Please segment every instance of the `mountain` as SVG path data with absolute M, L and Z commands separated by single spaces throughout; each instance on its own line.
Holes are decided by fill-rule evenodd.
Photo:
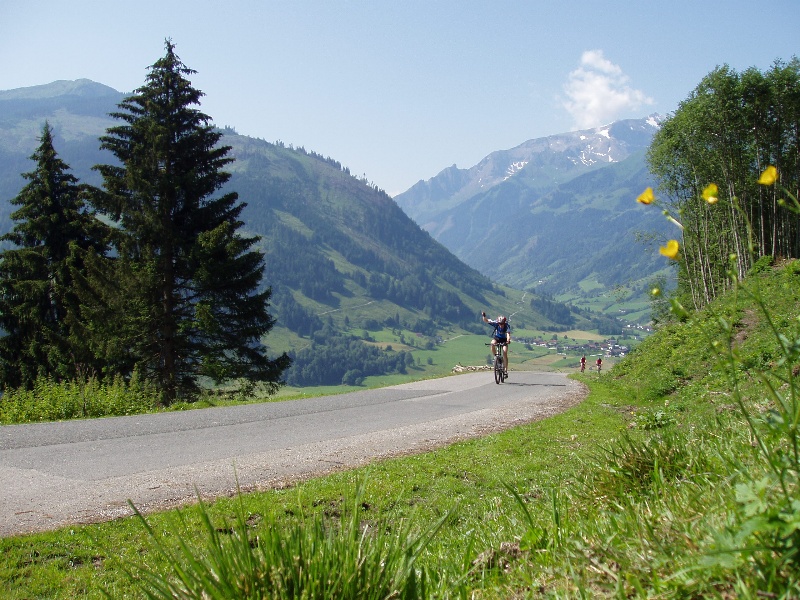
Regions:
M 109 155 L 100 151 L 98 139 L 112 122 L 108 115 L 124 97 L 122 93 L 87 79 L 73 81 L 58 81 L 50 84 L 4 91 L 0 91 L 0 229 L 4 234 L 12 225 L 9 220 L 11 208 L 7 201 L 16 196 L 26 183 L 21 174 L 32 170 L 34 164 L 28 159 L 36 148 L 45 118 L 53 127 L 55 148 L 82 181 L 96 185 L 100 183 L 100 175 L 90 169 L 93 165 L 109 161 Z
M 228 185 L 247 205 L 242 214 L 245 233 L 260 235 L 266 263 L 265 282 L 274 289 L 270 311 L 279 321 L 267 341 L 274 349 L 289 351 L 296 360 L 288 380 L 299 385 L 334 384 L 372 374 L 403 370 L 411 357 L 408 352 L 389 352 L 380 344 L 365 343 L 373 332 L 386 328 L 414 333 L 413 347 L 435 344 L 440 335 L 487 331 L 478 321 L 481 309 L 517 311 L 516 326 L 546 327 L 555 323 L 527 304 L 520 307 L 488 278 L 462 262 L 408 217 L 387 193 L 353 176 L 335 160 L 310 152 L 241 135 L 231 128 L 224 128 L 222 142 L 232 147 L 231 179 Z M 99 137 L 116 121 L 108 117 L 125 95 L 88 79 L 0 92 L 0 234 L 12 228 L 10 199 L 16 196 L 27 181 L 20 175 L 35 168 L 29 158 L 36 147 L 45 119 L 52 125 L 55 150 L 82 182 L 98 185 L 100 181 L 92 166 L 113 161 L 113 156 L 99 149 Z
M 271 258 L 266 269 L 273 285 L 314 284 L 319 288 L 304 294 L 310 299 L 323 298 L 329 307 L 337 294 L 345 294 L 348 279 L 366 280 L 373 276 L 386 275 L 400 279 L 411 276 L 421 277 L 418 288 L 423 291 L 437 286 L 433 280 L 473 292 L 482 301 L 481 291 L 493 287 L 489 280 L 464 264 L 422 230 L 384 192 L 351 176 L 337 161 L 316 154 L 240 135 L 232 128 L 223 129 L 223 143 L 232 147 L 233 163 L 228 167 L 233 176 L 227 187 L 236 191 L 247 206 L 242 214 L 247 232 L 261 235 Z M 112 154 L 100 151 L 98 138 L 116 121 L 108 116 L 125 95 L 87 79 L 0 92 L 0 147 L 8 159 L 2 166 L 0 217 L 6 224 L 12 208 L 8 202 L 27 183 L 21 175 L 34 167 L 29 158 L 36 146 L 45 119 L 53 126 L 54 147 L 81 181 L 100 183 L 91 166 L 113 160 Z M 456 297 L 439 311 L 455 322 L 464 306 Z M 316 279 L 298 275 L 299 268 L 320 270 Z
M 635 242 L 639 232 L 670 234 L 668 223 L 658 211 L 647 211 L 633 201 L 646 187 L 654 185 L 645 163 L 645 152 L 661 120 L 655 114 L 645 119 L 619 121 L 607 126 L 531 140 L 509 150 L 493 152 L 470 169 L 447 168 L 430 180 L 422 181 L 394 198 L 404 211 L 466 263 L 497 281 L 525 289 L 535 289 L 558 295 L 585 293 L 588 288 L 600 294 L 621 286 L 635 287 L 642 294 L 647 280 L 666 267 L 661 256 Z

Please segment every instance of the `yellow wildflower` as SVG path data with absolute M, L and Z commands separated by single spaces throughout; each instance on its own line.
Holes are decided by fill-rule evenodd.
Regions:
M 763 171 L 758 180 L 758 183 L 764 185 L 773 185 L 776 181 L 778 176 L 777 169 L 773 166 L 770 165 Z
M 715 183 L 711 183 L 703 190 L 702 195 L 703 199 L 709 204 L 715 204 L 718 200 L 718 187 Z
M 637 202 L 647 205 L 651 204 L 654 200 L 654 195 L 653 191 L 651 187 L 647 187 L 645 191 L 637 197 Z
M 659 251 L 662 255 L 667 257 L 671 259 L 676 259 L 679 251 L 680 246 L 678 241 L 674 240 L 669 240 L 665 246 L 660 247 Z

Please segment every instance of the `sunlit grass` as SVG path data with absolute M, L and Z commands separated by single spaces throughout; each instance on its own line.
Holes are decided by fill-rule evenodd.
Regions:
M 551 418 L 419 455 L 382 461 L 366 467 L 302 482 L 288 488 L 220 499 L 207 506 L 208 516 L 221 538 L 235 530 L 237 514 L 245 514 L 250 536 L 268 530 L 293 531 L 318 518 L 338 521 L 362 482 L 361 517 L 365 522 L 398 524 L 418 532 L 443 524 L 416 560 L 420 571 L 438 574 L 428 581 L 428 597 L 473 597 L 481 600 L 530 597 L 608 598 L 625 597 L 797 597 L 800 586 L 792 542 L 797 533 L 784 534 L 777 527 L 793 514 L 770 474 L 770 449 L 789 448 L 785 420 L 769 416 L 787 414 L 781 402 L 797 384 L 789 382 L 776 399 L 765 393 L 759 372 L 770 377 L 788 372 L 775 331 L 789 340 L 800 339 L 796 310 L 800 302 L 800 268 L 796 262 L 785 269 L 764 272 L 758 285 L 775 330 L 749 312 L 747 320 L 723 319 L 738 331 L 738 392 L 730 386 L 728 367 L 721 363 L 708 340 L 726 338 L 719 317 L 746 314 L 753 308 L 735 307 L 733 298 L 723 299 L 685 324 L 668 325 L 610 372 L 575 376 L 592 390 L 585 402 Z M 175 568 L 158 553 L 137 519 L 128 518 L 108 523 L 0 540 L 0 596 L 16 600 L 31 598 L 99 598 L 103 587 L 115 598 L 140 597 L 120 568 L 139 564 L 165 576 Z M 174 513 L 152 514 L 147 519 L 160 542 L 177 551 L 181 540 L 197 558 L 209 555 L 209 534 L 201 512 L 191 507 L 183 510 L 184 520 L 176 525 Z M 797 498 L 796 471 L 786 470 L 787 498 Z

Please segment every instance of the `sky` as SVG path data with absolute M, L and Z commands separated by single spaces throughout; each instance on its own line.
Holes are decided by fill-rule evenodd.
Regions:
M 171 39 L 182 62 L 195 71 L 191 83 L 205 94 L 200 108 L 219 126 L 231 126 L 244 135 L 293 145 L 334 159 L 394 196 L 452 165 L 468 169 L 493 151 L 513 148 L 530 139 L 599 126 L 621 119 L 673 113 L 707 74 L 725 63 L 739 72 L 753 66 L 765 72 L 775 61 L 800 56 L 800 0 L 776 0 L 760 3 L 749 0 L 559 0 L 476 1 L 470 0 L 135 0 L 4 0 L 0 5 L 0 91 L 83 77 L 128 93 L 144 84 L 149 67 L 165 54 L 165 39 Z

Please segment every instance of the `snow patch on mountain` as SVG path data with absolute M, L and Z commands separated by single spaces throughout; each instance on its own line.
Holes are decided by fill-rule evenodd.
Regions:
M 394 197 L 397 202 L 411 217 L 421 222 L 429 222 L 438 214 L 458 206 L 473 197 L 509 180 L 521 181 L 523 186 L 532 185 L 535 178 L 537 188 L 542 185 L 538 180 L 543 176 L 547 181 L 564 179 L 574 169 L 581 171 L 623 161 L 633 153 L 647 147 L 665 117 L 656 114 L 640 119 L 627 119 L 589 129 L 531 139 L 513 148 L 492 152 L 475 165 L 466 169 L 459 169 L 454 165 L 430 180 L 419 182 L 405 192 Z
M 506 171 L 506 175 L 503 180 L 505 180 L 522 170 L 529 161 L 525 160 L 526 161 L 514 161 L 507 167 Z
M 646 122 L 650 125 L 657 128 L 660 128 L 661 122 L 663 121 L 663 117 L 659 115 L 652 115 L 647 118 Z

